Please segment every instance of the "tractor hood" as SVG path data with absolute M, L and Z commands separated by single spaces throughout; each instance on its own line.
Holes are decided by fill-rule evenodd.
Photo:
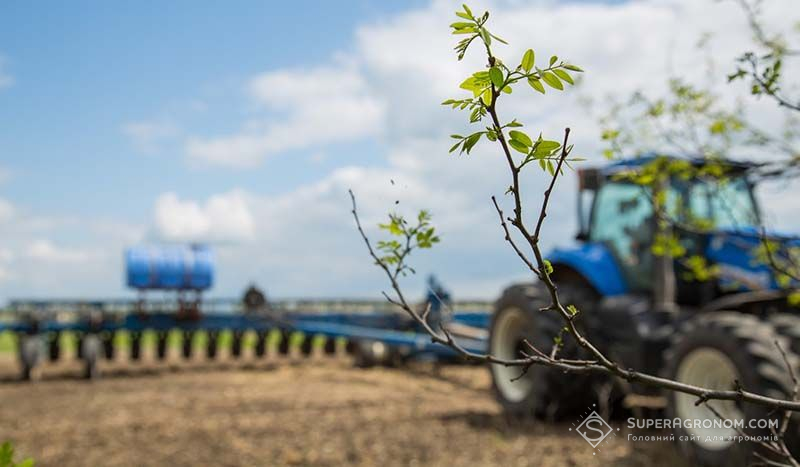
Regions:
M 762 234 L 754 227 L 735 229 L 726 229 L 708 234 L 708 241 L 706 249 L 706 256 L 710 263 L 716 264 L 719 268 L 719 286 L 724 291 L 747 291 L 771 289 L 779 288 L 774 276 L 774 272 L 769 264 L 758 257 L 758 250 L 763 244 Z M 767 231 L 766 238 L 773 242 L 779 242 L 788 247 L 795 247 L 800 246 L 800 237 Z

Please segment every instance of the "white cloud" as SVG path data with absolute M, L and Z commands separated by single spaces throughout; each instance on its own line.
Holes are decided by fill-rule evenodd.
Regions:
M 11 266 L 14 259 L 14 254 L 10 249 L 6 248 L 0 248 L 0 284 L 9 279 L 13 277 L 11 270 Z
M 350 66 L 341 64 L 328 67 L 303 70 L 284 70 L 264 73 L 253 78 L 249 86 L 249 93 L 259 104 L 282 116 L 251 121 L 239 132 L 231 135 L 211 138 L 192 137 L 187 140 L 186 151 L 191 160 L 228 167 L 246 168 L 258 165 L 268 156 L 289 150 L 311 148 L 327 144 L 351 141 L 378 134 L 383 127 L 385 107 L 381 101 L 370 94 L 363 78 L 358 71 Z
M 50 263 L 82 263 L 90 260 L 95 256 L 89 249 L 82 249 L 62 247 L 56 245 L 49 240 L 45 239 L 38 239 L 28 244 L 25 250 L 25 256 L 34 260 Z
M 179 135 L 179 129 L 173 122 L 166 120 L 155 120 L 153 121 L 146 121 L 132 122 L 124 124 L 121 129 L 124 134 L 131 140 L 139 151 L 146 154 L 155 154 L 160 152 L 163 144 L 167 141 Z
M 42 216 L 31 212 L 29 208 L 0 199 L 0 278 L 0 305 L 7 299 L 17 297 L 43 297 L 52 296 L 81 298 L 118 295 L 123 291 L 122 252 L 126 246 L 141 242 L 144 236 L 144 227 L 106 219 L 90 219 L 74 217 L 60 217 Z
M 15 209 L 11 202 L 0 197 L 0 225 L 4 224 L 12 219 L 15 213 Z
M 176 194 L 171 192 L 160 195 L 156 201 L 154 221 L 158 236 L 163 239 L 173 241 L 198 241 L 231 242 L 246 240 L 253 237 L 255 223 L 246 199 L 243 193 L 239 191 L 233 191 L 228 193 L 212 196 L 204 203 L 187 200 L 181 200 Z
M 7 70 L 7 61 L 4 56 L 0 55 L 0 89 L 6 88 L 11 86 L 15 83 L 15 79 Z

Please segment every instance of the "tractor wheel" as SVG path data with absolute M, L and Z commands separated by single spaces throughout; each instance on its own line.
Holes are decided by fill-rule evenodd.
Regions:
M 776 313 L 768 316 L 768 322 L 772 325 L 779 335 L 785 337 L 789 348 L 783 350 L 791 350 L 794 355 L 800 356 L 800 316 L 786 313 Z M 799 368 L 795 370 L 797 376 L 800 377 L 800 373 L 796 372 Z
M 524 374 L 520 368 L 491 364 L 490 368 L 495 396 L 507 414 L 523 418 L 536 417 L 559 419 L 584 411 L 594 398 L 590 376 L 566 373 L 559 370 L 539 365 L 533 365 Z M 549 352 L 564 325 L 561 317 L 553 311 L 538 311 L 550 303 L 543 285 L 518 285 L 507 289 L 496 304 L 490 327 L 489 348 L 491 354 L 503 359 L 521 358 L 521 352 L 528 353 L 524 339 L 545 353 Z M 585 294 L 577 284 L 564 283 L 558 287 L 562 303 L 574 304 L 580 308 L 586 301 L 581 299 Z M 558 352 L 562 357 L 573 358 L 581 355 L 571 336 L 563 335 L 564 347 Z
M 780 342 L 791 362 L 795 362 L 797 358 L 788 347 L 786 339 L 777 334 L 772 326 L 751 315 L 734 312 L 715 312 L 700 315 L 686 321 L 675 334 L 670 347 L 665 355 L 665 376 L 676 381 L 712 389 L 734 390 L 738 381 L 745 390 L 772 397 L 787 398 L 791 393 L 792 382 L 785 363 L 775 343 Z M 695 427 L 675 428 L 675 439 L 684 455 L 698 464 L 712 466 L 747 465 L 756 460 L 754 454 L 760 447 L 755 443 L 728 439 L 740 435 L 741 428 L 712 426 L 717 417 L 706 405 L 696 405 L 698 397 L 676 392 L 667 392 L 667 419 L 691 420 Z M 747 420 L 774 420 L 779 423 L 782 414 L 751 404 L 742 404 L 732 401 L 711 401 L 712 407 L 726 419 L 743 420 L 745 432 L 750 435 L 770 435 L 769 429 L 749 429 Z M 707 419 L 711 427 L 702 427 Z
M 799 358 L 793 368 L 795 376 L 800 379 L 800 316 L 794 314 L 784 313 L 776 313 L 768 316 L 768 321 L 774 328 L 778 334 L 787 340 L 786 344 L 789 348 L 784 350 Z M 786 432 L 785 441 L 796 458 L 800 455 L 800 413 L 793 413 L 791 420 Z

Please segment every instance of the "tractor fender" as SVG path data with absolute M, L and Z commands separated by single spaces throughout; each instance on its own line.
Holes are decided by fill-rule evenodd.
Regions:
M 611 296 L 620 295 L 628 292 L 628 287 L 622 273 L 609 249 L 605 245 L 598 243 L 585 243 L 578 246 L 567 248 L 556 248 L 547 258 L 552 264 L 557 275 L 559 266 L 571 268 L 578 273 L 602 296 Z
M 749 305 L 768 304 L 787 304 L 788 291 L 778 290 L 755 290 L 757 291 L 741 292 L 722 296 L 709 302 L 703 306 L 702 311 L 706 312 L 724 310 L 737 310 L 745 307 Z

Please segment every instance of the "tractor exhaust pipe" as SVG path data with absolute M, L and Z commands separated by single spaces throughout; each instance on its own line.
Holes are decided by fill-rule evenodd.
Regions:
M 669 313 L 677 312 L 676 295 L 676 280 L 674 266 L 674 259 L 666 252 L 660 255 L 653 254 L 653 304 L 655 311 Z M 666 177 L 656 182 L 654 193 L 654 218 L 656 238 L 672 238 L 672 229 L 669 220 L 664 217 L 665 205 L 659 206 L 657 200 L 662 199 L 666 203 L 667 196 L 658 196 L 666 191 L 669 186 L 669 178 Z

